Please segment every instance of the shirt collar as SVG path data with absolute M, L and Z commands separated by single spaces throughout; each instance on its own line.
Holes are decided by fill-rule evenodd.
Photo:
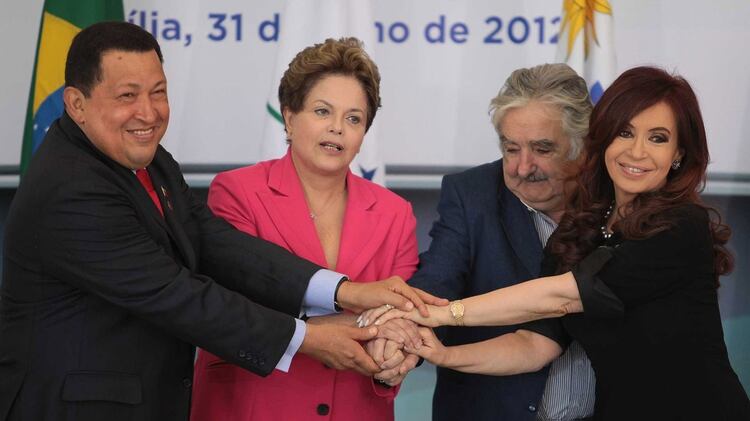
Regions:
M 557 227 L 558 224 L 551 218 L 543 212 L 536 209 L 535 209 L 529 205 L 519 198 L 519 201 L 526 207 L 529 212 L 534 214 L 543 219 L 548 223 L 555 227 Z

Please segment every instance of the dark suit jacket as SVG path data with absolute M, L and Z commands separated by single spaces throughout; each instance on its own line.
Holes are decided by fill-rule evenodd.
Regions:
M 452 300 L 484 293 L 537 277 L 540 269 L 542 248 L 528 210 L 505 185 L 502 174 L 502 160 L 469 169 L 462 173 L 444 177 L 438 209 L 439 216 L 430 233 L 432 240 L 429 250 L 420 256 L 420 268 L 408 283 L 438 296 Z M 460 373 L 449 369 L 437 368 L 437 383 L 433 400 L 433 420 L 469 419 L 474 420 L 534 420 L 538 403 L 544 389 L 548 368 L 535 373 L 501 377 Z M 477 342 L 515 331 L 515 326 L 502 327 L 448 327 L 439 333 L 446 346 Z
M 195 344 L 261 376 L 270 373 L 287 347 L 294 330 L 293 315 L 298 314 L 309 279 L 319 267 L 295 257 L 279 247 L 236 231 L 227 223 L 213 216 L 203 203 L 193 196 L 172 156 L 160 147 L 148 169 L 165 213 L 163 218 L 134 174 L 99 152 L 66 114 L 50 128 L 14 198 L 7 221 L 0 315 L 0 420 L 188 420 Z

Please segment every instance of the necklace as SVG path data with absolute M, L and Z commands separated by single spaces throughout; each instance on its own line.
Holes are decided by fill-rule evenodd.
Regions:
M 614 200 L 613 200 L 605 214 L 604 218 L 604 222 L 600 229 L 602 235 L 605 240 L 610 239 L 614 232 L 610 232 L 607 228 L 607 222 L 613 211 L 615 203 Z
M 338 194 L 330 196 L 321 209 L 316 212 L 312 208 L 311 204 L 308 205 L 309 209 L 309 215 L 312 220 L 314 220 L 324 214 L 334 202 L 338 202 L 338 199 L 342 197 L 347 193 L 345 189 Z

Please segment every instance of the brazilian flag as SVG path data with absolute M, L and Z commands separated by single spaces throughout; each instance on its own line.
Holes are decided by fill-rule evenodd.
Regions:
M 124 20 L 123 0 L 45 0 L 38 39 L 34 69 L 31 84 L 24 131 L 20 169 L 22 175 L 25 171 L 33 154 L 42 142 L 48 128 L 63 113 L 63 98 L 65 62 L 73 37 L 84 28 L 99 21 Z

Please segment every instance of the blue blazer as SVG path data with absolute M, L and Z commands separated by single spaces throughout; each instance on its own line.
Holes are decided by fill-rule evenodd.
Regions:
M 457 174 L 444 176 L 438 208 L 439 217 L 430 231 L 432 241 L 429 249 L 420 256 L 420 268 L 408 283 L 438 296 L 452 300 L 484 293 L 537 277 L 540 270 L 542 247 L 528 210 L 505 185 L 502 174 L 502 159 Z M 544 390 L 548 367 L 534 373 L 509 376 L 492 376 L 460 373 L 446 368 L 437 368 L 437 381 L 433 402 L 433 420 L 535 420 L 538 403 Z M 500 327 L 445 327 L 439 334 L 446 346 L 477 342 L 515 331 L 517 326 Z

